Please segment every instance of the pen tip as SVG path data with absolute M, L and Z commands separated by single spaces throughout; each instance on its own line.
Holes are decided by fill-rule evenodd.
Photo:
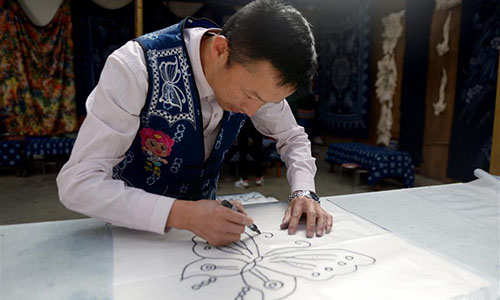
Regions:
M 261 234 L 261 231 L 258 229 L 255 231 L 259 234 Z

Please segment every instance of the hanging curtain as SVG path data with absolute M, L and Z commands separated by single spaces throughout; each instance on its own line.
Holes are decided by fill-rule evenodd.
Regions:
M 71 1 L 71 11 L 74 29 L 73 34 L 75 49 L 74 53 L 75 57 L 75 71 L 77 112 L 79 117 L 86 116 L 85 103 L 88 96 L 97 84 L 106 60 L 109 55 L 128 41 L 134 38 L 134 3 L 132 2 L 118 9 L 108 9 L 101 7 L 90 0 L 79 0 L 75 1 Z
M 182 2 L 158 0 L 146 0 L 143 4 L 144 33 L 148 33 L 171 25 L 177 23 L 182 20 L 185 16 L 176 14 L 171 10 L 175 4 L 182 5 L 191 5 L 192 10 L 189 15 L 196 18 L 209 18 L 217 24 L 222 26 L 228 18 L 236 12 L 235 6 L 242 6 L 251 1 L 249 0 L 202 1 L 200 2 Z
M 399 149 L 409 153 L 412 157 L 415 166 L 422 164 L 422 152 L 425 123 L 425 108 L 427 73 L 427 69 L 429 58 L 429 39 L 433 12 L 435 4 L 434 0 L 410 0 L 406 2 L 406 11 L 405 15 L 406 21 L 406 36 L 402 83 Z
M 330 1 L 318 10 L 324 13 L 318 17 L 318 24 L 314 27 L 316 31 L 319 69 L 318 74 L 318 79 L 320 102 L 318 110 L 319 116 L 319 122 L 327 133 L 335 135 L 364 138 L 368 136 L 369 130 L 369 106 L 370 40 L 369 32 L 370 24 L 371 0 L 362 0 L 349 3 L 342 1 Z
M 457 86 L 448 165 L 448 176 L 457 180 L 466 181 L 474 179 L 473 171 L 477 168 L 489 170 L 492 142 L 496 87 L 498 72 L 498 61 L 500 46 L 500 2 L 496 0 L 463 1 L 460 34 L 460 42 L 458 62 Z
M 28 18 L 16 0 L 0 0 L 0 53 L 1 57 L 0 72 L 0 132 L 17 135 L 55 135 L 75 131 L 77 126 L 76 117 L 76 109 L 74 100 L 75 90 L 73 67 L 73 53 L 71 17 L 68 0 L 64 1 L 52 21 L 44 27 L 35 26 Z

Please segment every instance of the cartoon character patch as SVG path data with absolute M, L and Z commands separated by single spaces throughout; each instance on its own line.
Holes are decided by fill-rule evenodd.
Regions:
M 155 130 L 151 128 L 143 128 L 140 132 L 141 142 L 143 151 L 147 154 L 147 161 L 145 167 L 147 171 L 151 171 L 158 176 L 160 175 L 160 166 L 163 164 L 167 165 L 168 161 L 164 158 L 169 156 L 171 152 L 172 148 L 175 143 L 171 137 L 160 131 Z

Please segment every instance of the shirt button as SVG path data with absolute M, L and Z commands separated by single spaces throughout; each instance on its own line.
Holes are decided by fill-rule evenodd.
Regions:
M 214 118 L 218 118 L 218 113 L 215 113 L 214 116 Z

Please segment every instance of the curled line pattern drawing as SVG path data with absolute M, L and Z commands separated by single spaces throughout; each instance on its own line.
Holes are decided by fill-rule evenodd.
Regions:
M 375 258 L 359 253 L 339 248 L 311 249 L 312 245 L 309 241 L 299 240 L 295 241 L 293 246 L 274 249 L 261 255 L 257 242 L 251 235 L 245 232 L 242 240 L 228 245 L 215 247 L 207 243 L 197 236 L 192 237 L 193 244 L 192 252 L 201 258 L 191 262 L 184 267 L 181 277 L 181 281 L 200 276 L 209 278 L 191 286 L 192 291 L 198 291 L 203 287 L 216 282 L 219 277 L 242 277 L 242 286 L 240 292 L 233 296 L 235 300 L 243 300 L 247 294 L 252 292 L 260 294 L 262 300 L 267 299 L 283 299 L 293 294 L 296 290 L 299 278 L 311 281 L 323 281 L 331 279 L 335 276 L 351 274 L 357 271 L 360 266 L 370 265 L 376 262 Z M 272 239 L 274 234 L 270 232 L 265 232 L 259 236 L 268 239 Z

